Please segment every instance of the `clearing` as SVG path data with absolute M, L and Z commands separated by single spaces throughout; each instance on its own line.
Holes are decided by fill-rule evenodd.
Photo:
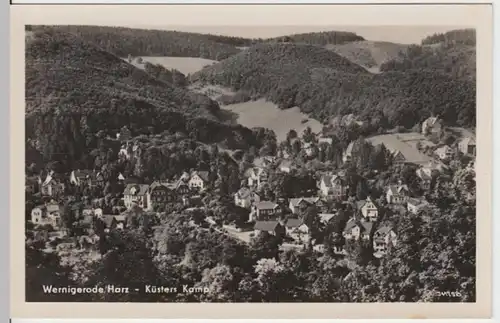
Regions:
M 286 136 L 290 129 L 294 129 L 299 135 L 309 126 L 314 133 L 318 133 L 322 131 L 323 125 L 318 121 L 301 112 L 299 108 L 295 107 L 284 110 L 278 108 L 275 104 L 264 99 L 259 100 L 227 105 L 223 105 L 219 103 L 223 112 L 227 112 L 225 116 L 221 116 L 234 123 L 238 123 L 248 128 L 261 127 L 273 130 L 275 132 L 278 141 L 286 140 Z M 202 85 L 197 83 L 190 86 L 191 90 L 202 93 L 213 99 L 217 99 L 220 95 L 234 95 L 235 93 L 230 89 L 214 85 Z
M 262 127 L 270 129 L 274 131 L 277 137 L 278 141 L 286 140 L 286 136 L 290 129 L 296 130 L 299 135 L 309 126 L 313 132 L 317 133 L 321 131 L 323 127 L 319 121 L 312 119 L 308 116 L 300 111 L 298 107 L 284 110 L 278 108 L 275 104 L 264 99 L 242 103 L 221 106 L 222 109 L 230 111 L 236 114 L 238 123 L 249 128 L 258 127 Z
M 144 56 L 140 58 L 142 58 L 144 62 L 148 62 L 154 64 L 159 64 L 166 68 L 170 70 L 175 69 L 186 75 L 195 73 L 200 70 L 204 67 L 213 63 L 218 62 L 213 60 L 195 57 L 164 57 Z M 137 62 L 135 57 L 131 64 L 139 68 L 144 69 L 144 65 Z
M 409 133 L 385 134 L 367 138 L 367 141 L 371 142 L 373 145 L 384 144 L 386 148 L 392 151 L 398 150 L 403 154 L 408 162 L 423 165 L 433 160 L 432 157 L 426 155 L 420 152 L 417 148 L 417 143 L 420 143 L 421 147 L 428 146 L 432 147 L 436 146 L 421 134 L 416 132 L 412 132 Z

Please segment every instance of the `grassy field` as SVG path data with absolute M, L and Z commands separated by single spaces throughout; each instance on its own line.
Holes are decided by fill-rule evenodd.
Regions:
M 417 164 L 425 164 L 431 161 L 432 158 L 420 152 L 416 147 L 416 146 L 419 141 L 422 146 L 434 146 L 434 144 L 426 139 L 423 135 L 419 133 L 414 132 L 412 133 L 407 133 L 387 134 L 366 138 L 374 145 L 383 144 L 390 150 L 399 150 L 405 157 L 407 161 Z
M 260 100 L 224 106 L 220 107 L 237 115 L 237 122 L 249 128 L 256 127 L 263 127 L 273 130 L 280 141 L 284 140 L 289 130 L 294 128 L 300 135 L 304 129 L 309 126 L 314 132 L 318 132 L 322 130 L 322 124 L 318 121 L 310 118 L 306 115 L 299 111 L 298 107 L 285 110 L 281 110 L 273 103 L 260 98 Z M 303 120 L 309 120 L 303 124 Z
M 216 61 L 208 59 L 191 57 L 152 57 L 144 56 L 142 58 L 144 62 L 148 62 L 154 64 L 159 64 L 163 66 L 168 69 L 176 69 L 185 75 L 194 73 L 202 69 L 204 66 L 213 64 Z M 135 59 L 132 63 L 135 66 L 142 69 L 144 68 L 144 64 L 138 64 Z

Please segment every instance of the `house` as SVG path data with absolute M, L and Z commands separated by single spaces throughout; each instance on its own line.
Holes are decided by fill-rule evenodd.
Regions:
M 278 215 L 280 213 L 280 209 L 278 204 L 268 201 L 261 201 L 259 202 L 254 204 L 250 213 L 250 221 L 257 220 L 259 221 L 265 219 Z
M 378 218 L 378 208 L 375 202 L 369 197 L 365 200 L 363 201 L 359 201 L 355 204 L 358 210 L 366 221 L 371 222 L 375 222 Z
M 284 160 L 279 164 L 278 168 L 280 171 L 286 173 L 290 173 L 292 169 L 293 164 L 292 161 L 288 160 Z
M 323 146 L 322 144 L 332 145 L 333 141 L 333 139 L 329 137 L 319 137 L 318 140 L 318 144 L 321 148 Z
M 145 184 L 128 184 L 124 191 L 124 204 L 127 209 L 131 209 L 134 204 L 142 208 L 148 208 L 147 199 L 147 195 L 149 186 Z
M 416 173 L 417 176 L 420 180 L 420 186 L 425 190 L 429 190 L 431 186 L 432 180 L 438 173 L 437 171 L 429 167 L 422 167 L 418 169 L 417 168 Z
M 442 131 L 442 121 L 437 117 L 431 117 L 427 119 L 422 123 L 422 134 L 425 135 L 434 135 L 439 137 L 441 135 Z
M 320 180 L 320 184 L 319 186 L 321 193 L 324 197 L 329 198 L 342 199 L 346 197 L 348 189 L 348 186 L 344 178 L 339 174 L 335 175 L 323 175 Z
M 344 227 L 343 236 L 347 239 L 351 239 L 358 240 L 360 239 L 365 240 L 369 240 L 370 236 L 373 226 L 373 222 L 359 222 L 352 218 L 347 222 L 345 229 Z
M 310 142 L 305 142 L 302 147 L 306 153 L 307 156 L 312 156 L 314 153 L 314 145 Z
M 309 229 L 307 225 L 303 223 L 302 219 L 291 218 L 289 219 L 288 219 L 285 225 L 286 234 L 295 240 L 301 242 L 308 242 L 310 238 L 309 233 Z
M 173 183 L 167 183 L 163 185 L 165 185 L 171 190 L 180 196 L 189 194 L 191 191 L 191 190 L 188 184 L 186 181 L 179 179 L 179 180 Z
M 131 132 L 126 126 L 123 126 L 120 130 L 120 131 L 117 135 L 117 139 L 118 139 L 123 142 L 129 141 L 131 138 L 132 137 Z
M 434 153 L 439 159 L 444 160 L 448 160 L 452 158 L 453 156 L 453 149 L 451 149 L 448 145 L 444 145 L 444 146 L 437 148 L 434 152 Z
M 280 237 L 284 236 L 286 234 L 286 230 L 283 225 L 282 225 L 277 221 L 257 221 L 254 226 L 254 232 L 255 236 L 259 236 L 258 235 L 263 232 L 266 232 L 272 235 Z
M 425 209 L 429 206 L 429 204 L 426 200 L 422 199 L 413 198 L 409 198 L 407 204 L 407 210 L 412 213 L 416 214 Z
M 147 205 L 146 209 L 151 211 L 160 206 L 165 206 L 165 204 L 170 203 L 174 201 L 176 196 L 174 192 L 170 188 L 163 184 L 158 181 L 154 181 L 148 188 L 146 195 L 147 201 Z
M 405 204 L 408 198 L 409 194 L 409 190 L 407 185 L 402 185 L 401 182 L 397 184 L 399 185 L 390 185 L 387 190 L 386 195 L 386 199 L 388 204 Z
M 207 171 L 194 171 L 191 175 L 189 180 L 188 182 L 188 186 L 192 189 L 203 191 L 205 188 L 206 190 L 209 180 L 209 172 Z
M 55 196 L 63 193 L 65 188 L 63 183 L 57 179 L 56 178 L 53 171 L 51 171 L 47 176 L 43 182 L 42 182 L 40 190 L 41 190 L 41 194 L 47 196 Z
M 253 162 L 254 166 L 262 168 L 266 168 L 271 166 L 276 162 L 276 158 L 272 156 L 265 156 L 263 157 L 259 157 L 255 158 Z
M 41 183 L 41 181 L 36 177 L 26 177 L 25 180 L 25 192 L 30 193 L 36 193 L 38 190 L 38 188 Z
M 245 187 L 242 187 L 238 192 L 234 194 L 234 201 L 235 205 L 240 207 L 249 209 L 252 205 L 252 204 L 260 202 L 260 196 L 256 193 Z
M 344 163 L 346 163 L 350 161 L 352 156 L 352 151 L 354 146 L 354 142 L 350 142 L 348 146 L 343 154 L 342 159 Z
M 403 153 L 401 151 L 397 150 L 393 150 L 392 153 L 392 160 L 394 165 L 401 165 L 407 162 L 407 160 Z
M 116 215 L 114 217 L 116 221 L 116 228 L 119 229 L 123 229 L 127 226 L 126 225 L 127 220 L 125 215 Z
M 31 214 L 31 222 L 35 225 L 50 225 L 56 230 L 62 225 L 62 221 L 61 217 L 63 209 L 60 205 L 53 203 L 49 203 L 47 204 L 38 206 L 32 209 Z
M 92 188 L 93 187 L 104 188 L 106 181 L 103 173 L 102 172 L 98 172 L 96 173 L 92 173 L 91 176 L 91 180 L 90 184 Z
M 385 254 L 389 245 L 395 245 L 397 241 L 397 237 L 395 233 L 390 226 L 383 225 L 374 232 L 373 239 L 373 247 L 374 253 Z
M 474 139 L 470 137 L 466 137 L 466 138 L 461 139 L 458 144 L 458 149 L 462 154 L 475 156 L 476 154 L 476 143 Z
M 327 224 L 331 221 L 330 220 L 336 216 L 336 214 L 332 213 L 321 213 L 319 214 L 320 222 L 326 225 Z
M 119 182 L 124 181 L 125 181 L 125 178 L 122 173 L 119 173 L 118 177 L 117 178 Z
M 70 182 L 72 185 L 81 186 L 90 186 L 91 182 L 91 176 L 92 172 L 88 170 L 75 170 L 71 172 L 70 177 Z
M 248 178 L 248 186 L 251 187 L 255 187 L 259 190 L 265 182 L 267 182 L 268 177 L 268 173 L 266 169 L 259 167 L 254 167 L 250 169 L 249 169 L 247 174 Z
M 103 215 L 103 217 L 101 219 L 105 227 L 105 231 L 109 232 L 110 231 L 117 228 L 117 224 L 118 224 L 114 215 Z
M 292 212 L 294 214 L 298 214 L 301 212 L 305 211 L 306 208 L 312 205 L 316 205 L 316 203 L 320 200 L 319 197 L 311 197 L 309 198 L 303 197 L 299 198 L 291 198 L 289 201 L 289 208 Z

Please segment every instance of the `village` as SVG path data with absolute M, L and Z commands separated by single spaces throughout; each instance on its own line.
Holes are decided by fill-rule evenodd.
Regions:
M 254 159 L 252 166 L 243 171 L 242 186 L 231 198 L 239 213 L 247 214 L 244 221 L 215 221 L 211 216 L 205 216 L 204 225 L 246 243 L 264 233 L 280 238 L 282 249 L 292 248 L 299 251 L 311 248 L 320 253 L 325 252 L 325 247 L 318 233 L 336 221 L 343 224 L 342 232 L 334 247 L 334 253 L 341 257 L 350 253 L 346 245 L 349 241 L 357 241 L 371 246 L 375 257 L 382 258 L 390 248 L 398 243 L 398 233 L 390 221 L 391 216 L 403 212 L 419 214 L 432 206 L 423 193 L 417 195 L 401 177 L 386 185 L 376 196 L 370 188 L 364 199 L 357 199 L 354 193 L 357 188 L 350 185 L 347 173 L 348 167 L 356 152 L 352 142 L 342 154 L 342 162 L 348 166 L 333 170 L 321 170 L 315 178 L 316 188 L 300 196 L 282 197 L 262 193 L 267 189 L 270 173 L 292 174 L 297 171 L 293 158 L 286 151 L 279 151 L 276 156 L 260 156 Z M 169 181 L 155 180 L 150 183 L 142 183 L 126 178 L 121 172 L 114 180 L 124 188 L 119 204 L 108 212 L 92 203 L 81 203 L 68 209 L 61 203 L 68 186 L 103 191 L 108 180 L 103 172 L 88 170 L 75 170 L 68 174 L 58 174 L 52 171 L 47 173 L 45 177 L 26 178 L 26 194 L 39 194 L 46 198 L 44 204 L 34 206 L 27 221 L 34 237 L 45 234 L 47 245 L 55 246 L 55 250 L 82 248 L 98 243 L 100 235 L 115 230 L 126 230 L 131 216 L 145 212 L 156 214 L 164 213 L 168 205 L 181 206 L 175 211 L 187 213 L 199 210 L 209 210 L 215 177 L 206 170 L 193 170 L 180 174 Z M 365 139 L 375 145 L 385 144 L 392 156 L 392 164 L 401 166 L 409 164 L 416 166 L 415 174 L 419 181 L 420 192 L 427 192 L 432 189 L 436 177 L 448 171 L 450 162 L 457 156 L 468 156 L 472 158 L 469 168 L 474 171 L 475 141 L 474 137 L 463 137 L 450 144 L 434 144 L 431 138 L 440 135 L 444 127 L 438 117 L 430 117 L 421 126 L 421 133 L 401 133 L 376 136 Z M 331 143 L 331 138 L 317 133 L 311 141 L 300 143 L 301 150 L 308 156 L 312 157 Z M 123 144 L 119 152 L 119 158 L 130 158 L 140 149 L 126 128 L 117 136 Z M 71 213 L 73 231 L 69 233 L 64 219 L 68 217 Z M 53 252 L 54 248 L 46 247 L 45 252 Z M 161 221 L 155 221 L 156 228 L 161 227 Z M 369 185 L 376 180 L 366 180 Z M 340 220 L 348 214 L 348 219 Z

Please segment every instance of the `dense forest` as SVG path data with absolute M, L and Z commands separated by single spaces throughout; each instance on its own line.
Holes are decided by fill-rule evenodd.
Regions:
M 331 44 L 342 44 L 351 42 L 356 41 L 363 41 L 364 38 L 351 32 L 335 31 L 326 31 L 322 32 L 314 32 L 308 33 L 294 34 L 271 38 L 264 40 L 267 42 L 278 42 L 301 43 L 308 44 L 312 45 L 323 46 Z
M 448 75 L 456 79 L 463 79 L 475 82 L 476 76 L 476 49 L 475 30 L 471 29 L 451 31 L 443 34 L 436 34 L 428 37 L 422 40 L 422 45 L 413 45 L 409 46 L 393 59 L 382 64 L 381 71 L 395 71 L 418 70 L 430 70 Z
M 298 106 L 304 112 L 319 120 L 326 122 L 331 117 L 353 113 L 376 128 L 402 126 L 409 129 L 432 114 L 440 114 L 446 124 L 469 127 L 475 125 L 475 83 L 465 80 L 457 80 L 445 74 L 427 70 L 412 70 L 403 73 L 398 71 L 375 74 L 368 73 L 366 70 L 333 52 L 316 46 L 278 43 L 257 45 L 224 61 L 206 68 L 195 74 L 192 79 L 230 87 L 237 91 L 244 91 L 251 97 L 264 97 L 284 108 Z M 380 122 L 383 118 L 388 122 Z
M 175 31 L 135 29 L 120 27 L 88 26 L 78 26 L 74 25 L 66 26 L 27 26 L 27 30 L 35 31 L 53 29 L 57 31 L 71 33 L 87 41 L 95 44 L 103 49 L 120 57 L 127 57 L 129 54 L 133 56 L 163 56 L 186 57 L 198 57 L 215 60 L 221 60 L 241 51 L 235 46 L 246 46 L 252 43 L 252 40 L 234 37 L 200 34 Z
M 27 151 L 38 151 L 45 160 L 59 160 L 69 167 L 87 153 L 88 149 L 95 148 L 99 138 L 107 135 L 113 137 L 125 124 L 129 127 L 133 135 L 161 133 L 167 131 L 172 133 L 179 132 L 188 134 L 195 140 L 215 142 L 223 142 L 233 148 L 240 148 L 258 144 L 251 130 L 240 126 L 230 126 L 219 122 L 216 116 L 219 109 L 218 104 L 207 97 L 152 77 L 145 72 L 132 66 L 114 55 L 101 50 L 73 35 L 54 31 L 38 31 L 28 35 L 26 42 L 26 137 L 29 141 Z
M 421 45 L 429 45 L 443 43 L 451 43 L 468 45 L 472 46 L 476 46 L 476 34 L 475 29 L 459 29 L 455 30 L 452 30 L 445 33 L 437 33 L 427 37 L 422 40 Z

